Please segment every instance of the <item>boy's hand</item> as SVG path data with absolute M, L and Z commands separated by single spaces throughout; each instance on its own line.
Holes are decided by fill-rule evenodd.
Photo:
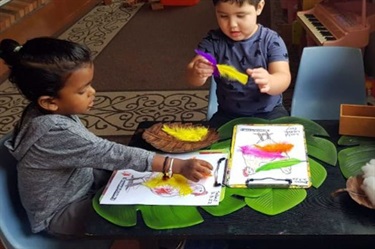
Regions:
M 246 71 L 250 77 L 252 77 L 256 85 L 257 83 L 258 87 L 262 93 L 268 93 L 270 90 L 270 75 L 268 71 L 266 69 L 262 68 L 257 68 L 253 69 L 247 69 Z
M 197 77 L 206 79 L 212 75 L 214 71 L 214 68 L 212 64 L 206 59 L 201 56 L 197 56 L 193 63 L 193 71 L 194 73 Z
M 209 162 L 199 159 L 188 159 L 186 160 L 181 160 L 181 163 L 179 169 L 179 170 L 175 172 L 181 174 L 184 176 L 188 179 L 193 181 L 196 182 L 203 178 L 205 178 L 210 175 L 213 168 L 211 164 Z

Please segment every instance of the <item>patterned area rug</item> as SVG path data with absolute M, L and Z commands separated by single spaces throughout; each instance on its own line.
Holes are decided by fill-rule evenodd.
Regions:
M 204 120 L 207 109 L 208 90 L 194 91 L 183 91 L 143 91 L 133 92 L 129 91 L 123 92 L 98 92 L 95 101 L 95 105 L 93 109 L 89 114 L 82 116 L 82 120 L 89 129 L 96 134 L 102 136 L 109 136 L 132 135 L 139 122 L 144 121 L 185 121 Z M 81 19 L 69 29 L 62 34 L 59 38 L 66 39 L 85 44 L 93 51 L 94 56 L 97 56 L 121 29 L 137 12 L 142 7 L 142 3 L 130 8 L 125 8 L 122 6 L 123 0 L 114 0 L 112 5 L 99 5 Z M 0 84 L 0 136 L 10 132 L 13 128 L 27 102 L 10 83 L 11 82 L 7 81 Z
M 164 91 L 142 92 L 131 92 L 99 92 L 96 97 L 94 108 L 86 115 L 80 116 L 83 122 L 91 131 L 100 136 L 111 136 L 132 135 L 139 122 L 146 121 L 193 121 L 205 119 L 207 108 L 207 91 Z M 20 94 L 0 94 L 0 135 L 6 134 L 13 129 L 13 125 L 19 118 L 27 102 Z
M 205 119 L 207 108 L 208 90 L 185 90 L 183 91 L 123 91 L 111 92 L 101 91 L 97 92 L 94 109 L 89 114 L 82 116 L 82 120 L 89 129 L 97 135 L 111 137 L 132 135 L 140 121 L 197 121 Z M 123 7 L 123 0 L 114 0 L 112 5 L 100 5 L 96 7 L 60 36 L 60 38 L 86 44 L 93 51 L 94 57 L 98 56 L 115 36 L 141 8 L 144 4 L 139 4 L 132 7 Z M 0 136 L 11 131 L 14 126 L 27 102 L 7 80 L 0 85 Z M 268 1 L 271 5 L 272 28 L 278 30 L 284 22 L 279 1 Z M 293 92 L 293 85 L 284 94 L 284 104 L 289 111 Z M 293 63 L 291 68 L 293 73 L 297 67 Z M 292 62 L 297 60 L 292 56 Z

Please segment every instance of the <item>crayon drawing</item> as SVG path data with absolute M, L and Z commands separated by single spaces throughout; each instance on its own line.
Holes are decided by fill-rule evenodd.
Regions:
M 285 162 L 291 157 L 287 154 L 294 148 L 294 144 L 286 141 L 275 142 L 275 140 L 271 138 L 273 134 L 268 131 L 260 132 L 261 131 L 253 133 L 260 138 L 253 144 L 239 146 L 238 150 L 241 153 L 245 163 L 243 170 L 243 175 L 246 177 L 262 170 L 262 165 L 266 165 L 270 162 L 280 161 L 278 162 Z M 285 174 L 290 174 L 292 169 L 290 165 L 279 168 Z M 277 164 L 280 165 L 286 165 L 284 164 Z
M 228 153 L 218 152 L 214 153 L 206 151 L 197 152 L 167 156 L 184 159 L 195 157 L 209 161 L 214 166 L 213 174 L 197 182 L 190 181 L 183 176 L 175 173 L 171 178 L 163 179 L 163 174 L 158 172 L 139 172 L 132 170 L 119 170 L 114 172 L 101 197 L 100 204 L 111 204 L 115 205 L 134 204 L 161 205 L 188 205 L 192 206 L 215 205 L 219 204 L 221 192 L 221 184 L 217 184 L 218 182 L 222 183 L 224 175 L 225 167 L 219 167 L 221 162 L 228 157 Z
M 273 186 L 289 184 L 301 186 L 308 186 L 310 181 L 306 145 L 303 127 L 302 125 L 237 125 L 234 131 L 230 161 L 229 165 L 230 169 L 228 177 L 228 182 L 229 186 L 245 187 L 249 185 L 249 182 L 254 185 L 258 184 L 262 186 L 268 185 Z

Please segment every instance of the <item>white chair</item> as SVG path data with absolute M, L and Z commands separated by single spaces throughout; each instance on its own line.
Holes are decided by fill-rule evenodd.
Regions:
M 7 150 L 3 143 L 10 137 L 10 133 L 0 138 L 0 238 L 6 249 L 74 249 L 78 248 L 87 249 L 105 249 L 110 248 L 112 241 L 108 240 L 82 239 L 76 240 L 60 240 L 44 234 L 33 234 L 31 231 L 29 222 L 27 218 L 26 213 L 21 204 L 17 190 L 16 161 Z
M 210 120 L 214 113 L 216 113 L 218 109 L 218 105 L 216 93 L 217 84 L 213 76 L 211 78 L 210 88 L 209 91 L 208 106 L 206 118 L 206 120 Z
M 293 116 L 315 120 L 339 120 L 341 104 L 366 104 L 365 76 L 363 56 L 360 49 L 349 47 L 325 46 L 319 46 L 315 47 L 305 47 L 302 54 L 296 80 L 291 107 L 291 116 Z

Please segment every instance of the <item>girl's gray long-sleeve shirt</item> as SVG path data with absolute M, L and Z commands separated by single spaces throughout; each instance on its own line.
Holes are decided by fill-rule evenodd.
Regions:
M 13 156 L 17 159 L 18 185 L 21 201 L 27 212 L 32 231 L 36 233 L 47 228 L 50 221 L 56 213 L 70 203 L 86 195 L 93 183 L 93 168 L 111 170 L 127 168 L 139 171 L 150 171 L 153 158 L 155 153 L 141 149 L 127 146 L 103 139 L 93 134 L 82 124 L 77 116 L 68 116 L 52 114 L 43 114 L 32 104 L 27 107 L 21 121 L 16 129 L 12 138 L 5 143 Z

